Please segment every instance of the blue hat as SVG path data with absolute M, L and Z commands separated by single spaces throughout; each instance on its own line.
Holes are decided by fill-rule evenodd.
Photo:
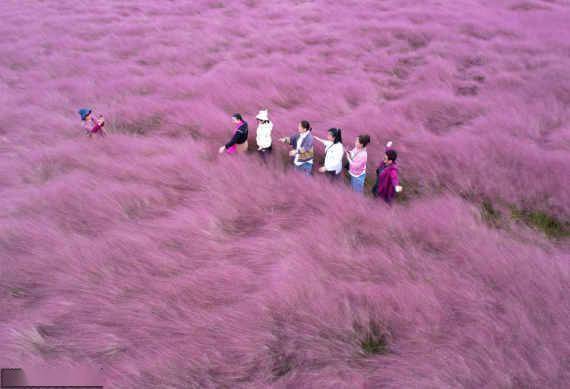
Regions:
M 92 110 L 88 108 L 82 108 L 77 112 L 80 114 L 81 118 L 81 120 L 85 120 L 88 115 L 91 114 Z

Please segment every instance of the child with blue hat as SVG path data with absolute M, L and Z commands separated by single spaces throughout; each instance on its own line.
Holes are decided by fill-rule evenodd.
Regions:
M 88 108 L 81 108 L 78 112 L 81 118 L 83 128 L 84 128 L 88 136 L 90 137 L 94 134 L 97 133 L 102 136 L 106 136 L 106 132 L 104 129 L 104 119 L 102 115 L 100 115 L 95 119 L 92 114 L 92 109 Z

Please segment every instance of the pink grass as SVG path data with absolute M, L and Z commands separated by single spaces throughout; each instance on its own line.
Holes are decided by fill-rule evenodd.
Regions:
M 563 221 L 570 219 L 570 23 L 570 8 L 565 1 L 424 1 L 238 1 L 38 2 L 8 0 L 0 5 L 0 367 L 43 366 L 73 363 L 100 369 L 106 388 L 235 387 L 391 387 L 563 387 L 570 379 L 569 242 L 555 242 L 505 216 L 500 228 L 492 228 L 480 215 L 480 201 L 486 199 L 501 209 L 513 207 L 547 213 Z M 318 135 L 333 125 L 342 127 L 346 145 L 362 132 L 372 135 L 368 173 L 371 178 L 387 139 L 396 142 L 409 201 L 391 207 L 351 193 L 347 185 L 302 177 L 280 163 L 287 148 L 276 145 L 273 160 L 265 166 L 254 156 L 218 157 L 215 150 L 230 137 L 230 113 L 242 112 L 254 128 L 254 115 L 260 108 L 269 108 L 277 137 L 292 134 L 299 119 L 309 119 Z M 82 136 L 76 110 L 87 105 L 106 115 L 109 137 L 89 140 Z M 370 354 L 369 341 L 383 344 Z

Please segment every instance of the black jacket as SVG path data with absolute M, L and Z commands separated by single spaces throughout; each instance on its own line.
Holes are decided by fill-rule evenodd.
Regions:
M 241 126 L 237 129 L 232 138 L 225 146 L 227 150 L 235 144 L 242 144 L 246 142 L 248 137 L 248 126 L 247 122 L 244 121 Z

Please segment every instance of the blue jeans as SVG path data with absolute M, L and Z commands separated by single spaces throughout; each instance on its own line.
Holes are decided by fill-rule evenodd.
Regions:
M 312 175 L 312 170 L 313 164 L 311 163 L 303 163 L 303 164 L 299 166 L 295 165 L 295 168 L 300 171 L 303 171 L 307 177 Z
M 365 183 L 366 174 L 362 174 L 361 176 L 357 177 L 355 177 L 351 176 L 351 185 L 354 192 L 361 193 L 363 192 L 364 183 Z

